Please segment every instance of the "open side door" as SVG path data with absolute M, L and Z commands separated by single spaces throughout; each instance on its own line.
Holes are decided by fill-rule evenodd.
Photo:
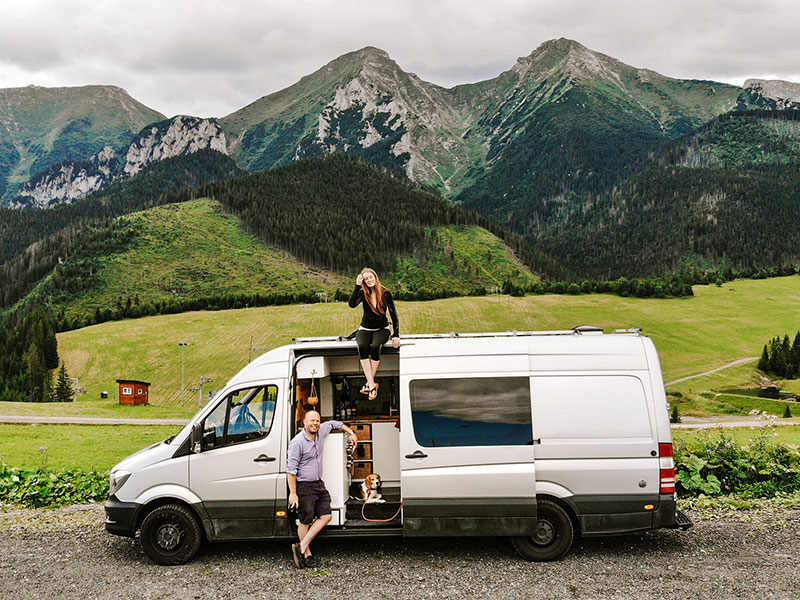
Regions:
M 436 340 L 401 346 L 400 354 L 400 454 L 404 536 L 463 536 L 534 535 L 537 520 L 534 453 L 528 352 L 527 343 L 511 339 L 503 347 L 503 355 L 497 354 L 497 344 L 484 347 L 479 343 L 461 344 L 457 342 Z

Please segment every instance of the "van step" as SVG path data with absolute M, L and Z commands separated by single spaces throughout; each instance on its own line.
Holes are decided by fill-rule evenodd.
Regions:
M 397 524 L 401 522 L 400 515 L 397 515 L 392 521 L 392 517 L 397 513 L 400 506 L 400 502 L 372 503 L 364 506 L 363 502 L 357 502 L 352 500 L 347 502 L 346 518 L 345 525 L 352 525 L 357 523 L 362 524 L 370 523 L 362 517 L 362 507 L 364 508 L 363 515 L 367 519 L 380 520 L 384 522 L 391 522 Z
M 684 530 L 686 530 L 694 526 L 694 524 L 692 520 L 686 513 L 681 510 L 676 510 L 676 523 L 675 527 Z

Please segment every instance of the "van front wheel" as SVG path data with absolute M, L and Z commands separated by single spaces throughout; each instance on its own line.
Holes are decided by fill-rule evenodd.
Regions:
M 202 541 L 202 530 L 198 519 L 192 510 L 179 504 L 168 504 L 156 508 L 145 517 L 142 523 L 140 535 L 142 546 L 145 552 L 154 562 L 164 565 L 172 565 L 183 564 L 192 558 L 198 550 Z
M 556 560 L 564 556 L 571 547 L 573 538 L 573 526 L 570 517 L 562 507 L 550 500 L 540 500 L 537 504 L 538 521 L 535 534 L 531 536 L 521 536 L 512 538 L 512 543 L 515 548 L 526 560 L 540 562 Z

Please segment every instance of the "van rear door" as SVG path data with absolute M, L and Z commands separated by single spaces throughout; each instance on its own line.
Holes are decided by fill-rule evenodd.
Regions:
M 530 384 L 527 343 L 507 339 L 500 350 L 498 344 L 463 343 L 459 340 L 421 340 L 400 349 L 401 429 L 400 434 L 401 490 L 403 501 L 403 532 L 405 536 L 502 535 L 533 535 L 536 524 L 535 473 Z

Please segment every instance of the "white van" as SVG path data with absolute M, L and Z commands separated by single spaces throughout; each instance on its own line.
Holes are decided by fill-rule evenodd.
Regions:
M 345 435 L 333 433 L 326 439 L 322 474 L 332 497 L 332 520 L 322 536 L 508 536 L 525 559 L 540 561 L 559 559 L 569 550 L 575 533 L 591 536 L 690 526 L 692 522 L 676 508 L 671 432 L 661 370 L 653 342 L 634 329 L 605 334 L 597 327 L 585 326 L 563 331 L 402 336 L 400 349 L 385 347 L 378 377 L 381 392 L 374 402 L 358 392 L 363 382 L 354 341 L 343 338 L 305 338 L 266 353 L 245 367 L 175 436 L 126 458 L 112 469 L 105 527 L 112 534 L 134 537 L 138 530 L 145 553 L 158 564 L 181 564 L 194 556 L 202 541 L 296 539 L 296 520 L 287 509 L 286 455 L 288 442 L 297 432 L 313 386 L 322 418 L 345 420 L 361 439 L 353 455 L 348 457 Z M 381 474 L 385 504 L 368 504 L 351 497 L 350 486 L 372 473 Z

